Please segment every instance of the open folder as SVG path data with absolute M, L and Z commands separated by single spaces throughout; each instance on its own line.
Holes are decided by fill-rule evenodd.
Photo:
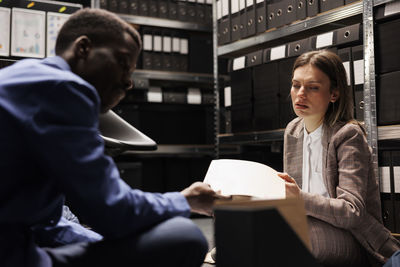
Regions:
M 127 150 L 157 150 L 157 143 L 147 136 L 124 120 L 111 110 L 106 113 L 100 114 L 99 119 L 99 129 L 102 137 L 105 142 L 106 148 L 111 149 L 116 152 L 120 153 Z
M 219 159 L 212 161 L 206 174 L 204 182 L 210 185 L 213 190 L 218 191 L 223 195 L 231 195 L 250 196 L 254 198 L 265 199 L 284 199 L 286 196 L 285 187 L 285 183 L 283 179 L 277 176 L 277 171 L 264 164 L 250 161 L 227 159 Z

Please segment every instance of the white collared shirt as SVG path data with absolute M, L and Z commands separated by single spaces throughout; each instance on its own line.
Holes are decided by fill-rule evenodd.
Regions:
M 323 180 L 322 171 L 322 158 L 323 154 L 322 139 L 322 125 L 315 130 L 309 134 L 304 126 L 303 152 L 303 167 L 302 174 L 303 180 L 302 187 L 302 191 L 312 193 L 319 194 L 326 197 L 329 197 L 326 187 Z

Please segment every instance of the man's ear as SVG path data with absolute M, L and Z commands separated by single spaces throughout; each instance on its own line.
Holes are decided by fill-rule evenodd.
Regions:
M 84 35 L 77 38 L 74 43 L 75 45 L 74 53 L 77 58 L 81 58 L 86 59 L 92 47 L 92 45 L 91 40 L 86 36 Z
M 330 102 L 334 103 L 335 102 L 339 99 L 340 94 L 338 88 L 337 90 L 336 88 L 332 90 Z

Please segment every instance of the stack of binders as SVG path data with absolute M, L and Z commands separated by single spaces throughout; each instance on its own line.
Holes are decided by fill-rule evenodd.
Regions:
M 140 16 L 159 18 L 204 24 L 212 25 L 212 0 L 145 0 L 100 0 L 100 8 L 106 9 L 115 13 Z
M 376 46 L 375 51 L 376 58 L 377 88 L 378 120 L 378 125 L 400 124 L 400 108 L 399 104 L 400 98 L 400 94 L 398 88 L 400 81 L 400 68 L 399 37 L 398 30 L 400 26 L 400 3 L 397 1 L 392 3 L 388 3 L 377 8 L 375 16 L 377 22 L 375 34 L 376 34 L 375 43 Z
M 290 94 L 293 66 L 297 57 L 306 52 L 321 49 L 326 49 L 338 54 L 342 61 L 347 74 L 347 83 L 353 96 L 353 89 L 356 101 L 356 116 L 357 120 L 363 120 L 363 46 L 359 45 L 362 41 L 362 32 L 360 24 L 355 24 L 332 31 L 313 36 L 283 45 L 253 52 L 230 61 L 231 93 L 232 102 L 229 108 L 232 128 L 232 132 L 240 132 L 252 130 L 258 131 L 284 128 L 295 116 L 292 106 Z
M 169 30 L 160 31 L 159 29 L 143 28 L 142 32 L 143 48 L 141 61 L 143 69 L 153 70 L 176 71 L 180 71 L 184 72 L 189 70 L 188 62 L 189 60 L 189 40 L 184 34 Z

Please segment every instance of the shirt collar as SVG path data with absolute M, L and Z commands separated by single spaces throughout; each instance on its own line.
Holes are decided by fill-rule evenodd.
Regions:
M 53 56 L 55 57 L 49 57 L 44 59 L 44 61 L 46 64 L 51 65 L 60 69 L 68 71 L 71 71 L 71 69 L 69 65 L 62 57 L 58 56 Z
M 315 139 L 321 138 L 322 134 L 323 124 L 320 125 L 317 129 L 310 133 L 308 133 L 306 129 L 305 124 L 304 125 L 304 140 L 306 140 L 309 135 L 312 140 L 317 140 Z

